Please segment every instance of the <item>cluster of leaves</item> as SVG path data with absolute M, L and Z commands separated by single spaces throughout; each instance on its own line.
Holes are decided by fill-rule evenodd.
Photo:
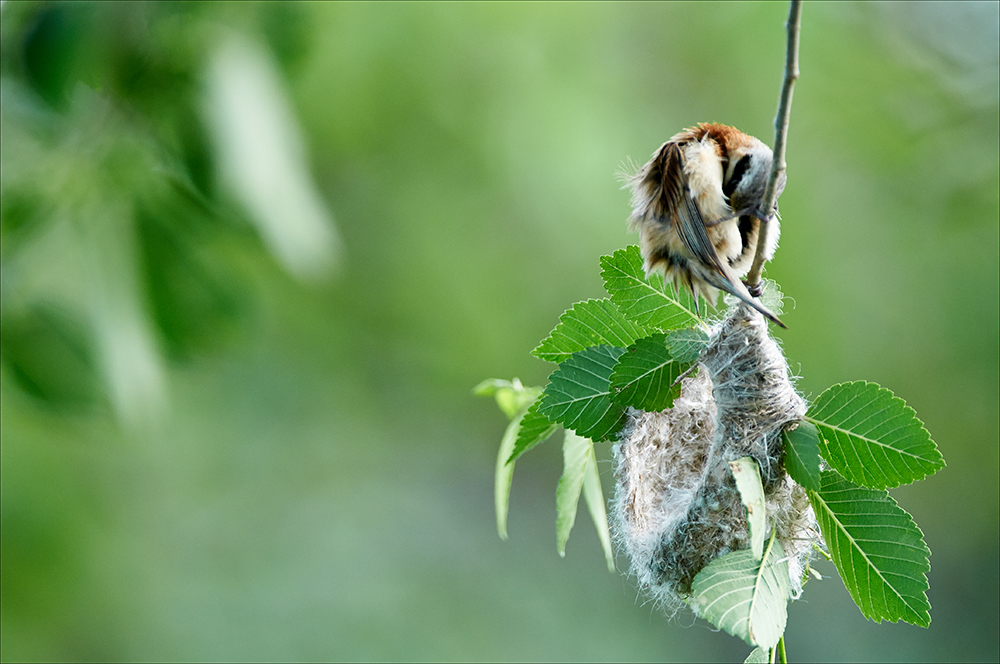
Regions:
M 602 276 L 610 298 L 579 302 L 564 313 L 554 331 L 531 352 L 538 358 L 558 364 L 545 389 L 523 387 L 518 381 L 488 380 L 476 387 L 477 395 L 494 395 L 511 420 L 501 444 L 496 473 L 496 497 L 498 532 L 505 539 L 507 508 L 515 461 L 528 450 L 548 439 L 560 425 L 564 428 L 564 471 L 557 488 L 557 540 L 559 553 L 563 556 L 582 492 L 604 547 L 609 569 L 614 567 L 603 497 L 594 450 L 594 441 L 614 440 L 623 424 L 628 406 L 650 411 L 670 408 L 681 387 L 678 379 L 694 365 L 707 341 L 707 323 L 698 313 L 693 299 L 686 293 L 679 295 L 657 275 L 646 279 L 638 247 L 632 246 L 601 258 Z
M 560 425 L 564 428 L 564 471 L 557 489 L 557 538 L 559 553 L 563 555 L 582 492 L 601 537 L 610 569 L 614 568 L 601 487 L 595 460 L 594 441 L 616 440 L 628 406 L 651 412 L 670 408 L 680 389 L 680 379 L 695 366 L 708 341 L 708 325 L 688 293 L 677 293 L 658 276 L 645 277 L 638 247 L 632 246 L 601 258 L 602 276 L 610 298 L 579 302 L 564 313 L 554 331 L 532 352 L 536 357 L 559 364 L 544 389 L 523 387 L 518 381 L 487 380 L 475 389 L 479 395 L 494 395 L 511 420 L 501 444 L 496 471 L 497 522 L 501 537 L 506 538 L 507 507 L 515 460 L 551 436 Z M 944 460 L 914 411 L 884 387 L 863 381 L 835 385 L 820 394 L 802 420 L 784 434 L 787 473 L 807 491 L 831 557 L 856 603 L 867 618 L 930 625 L 929 604 L 926 598 L 929 550 L 913 520 L 885 491 L 923 478 L 944 467 Z M 717 558 L 696 576 L 691 601 L 699 614 L 728 632 L 766 650 L 775 647 L 784 632 L 789 575 L 780 544 L 772 538 L 765 544 L 766 527 L 759 467 L 748 457 L 731 465 L 748 512 L 752 547 Z M 780 314 L 780 294 L 770 282 L 768 307 Z

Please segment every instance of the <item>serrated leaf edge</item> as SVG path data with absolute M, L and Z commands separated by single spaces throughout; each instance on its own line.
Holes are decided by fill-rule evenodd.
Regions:
M 606 298 L 592 298 L 574 303 L 560 315 L 559 322 L 552 330 L 531 352 L 533 356 L 544 361 L 560 363 L 571 356 L 574 351 L 548 352 L 539 352 L 542 347 L 554 337 L 558 330 L 562 336 L 569 337 L 565 332 L 560 331 L 561 327 L 565 325 L 571 320 L 580 324 L 598 337 L 603 337 L 598 330 L 585 322 L 578 316 L 571 316 L 578 306 L 597 305 L 606 302 L 616 309 L 624 321 L 638 329 L 645 335 L 654 332 L 650 327 L 641 324 L 626 315 L 610 296 Z M 582 350 L 600 345 L 616 345 L 612 343 L 595 343 L 577 350 Z M 555 357 L 566 355 L 562 360 L 556 360 Z M 634 343 L 635 338 L 627 343 Z M 587 315 L 593 315 L 588 310 Z M 581 311 L 586 311 L 581 307 Z
M 833 525 L 837 532 L 848 540 L 853 551 L 862 557 L 870 574 L 875 573 L 887 589 L 891 590 L 894 596 L 916 616 L 927 614 L 927 623 L 912 623 L 926 628 L 930 622 L 928 609 L 916 609 L 899 593 L 874 563 L 855 538 L 850 534 L 837 516 L 828 506 L 828 502 L 816 491 L 808 490 L 810 495 L 810 502 L 817 515 L 817 520 L 821 525 L 824 521 L 820 513 Z M 896 507 L 908 517 L 911 524 L 919 531 L 919 529 L 911 515 L 901 508 L 895 500 L 883 489 L 871 489 L 867 487 L 860 488 L 871 491 L 882 491 L 884 496 Z M 859 603 L 858 605 L 867 619 L 879 620 L 912 622 L 901 617 L 895 618 L 876 614 L 868 615 Z M 913 549 L 929 555 L 929 550 L 926 546 L 921 531 L 921 542 L 924 546 L 922 548 L 896 541 L 892 543 Z M 924 577 L 924 598 L 926 603 L 926 592 L 929 587 L 926 577 L 929 568 L 929 560 L 926 565 L 926 569 L 921 572 Z M 833 558 L 839 572 L 844 579 L 845 572 L 837 562 L 838 558 Z M 827 534 L 823 533 L 825 539 L 830 547 L 834 546 Z M 852 572 L 851 577 L 857 576 Z M 819 500 L 813 500 L 814 496 Z M 817 509 L 818 505 L 823 509 Z
M 822 427 L 839 433 L 857 438 L 880 449 L 890 460 L 892 455 L 886 453 L 886 449 L 904 458 L 913 459 L 921 473 L 924 465 L 931 466 L 932 469 L 914 478 L 910 465 L 906 465 L 906 470 L 911 472 L 905 475 L 913 479 L 899 481 L 889 477 L 883 468 L 878 470 L 891 482 L 874 484 L 858 483 L 868 488 L 877 489 L 893 488 L 925 479 L 945 467 L 945 461 L 924 423 L 913 408 L 887 388 L 877 383 L 866 381 L 850 381 L 833 385 L 823 391 L 809 409 L 803 419 L 813 424 L 819 430 L 822 447 L 829 447 L 829 443 L 822 434 Z M 858 391 L 875 387 L 873 395 L 877 397 L 880 391 L 884 391 L 890 398 L 890 403 L 897 402 L 905 409 L 894 417 L 910 417 L 927 436 L 927 441 L 937 455 L 937 459 L 929 459 L 911 452 L 840 426 L 830 424 L 825 420 L 818 419 L 809 413 L 815 411 L 817 404 L 833 391 L 841 388 L 846 389 L 857 386 Z M 829 415 L 838 414 L 864 395 L 854 394 L 847 401 Z M 856 424 L 860 426 L 888 409 L 881 408 Z M 904 427 L 900 426 L 883 434 L 884 438 Z M 904 475 L 892 465 L 893 472 L 897 475 Z M 855 474 L 851 469 L 843 469 L 853 476 Z M 823 455 L 829 464 L 833 461 Z M 828 397 L 832 399 L 838 395 L 834 394 Z M 855 482 L 861 478 L 852 477 Z
M 640 277 L 624 271 L 621 267 L 610 262 L 619 254 L 628 262 L 628 252 L 634 247 L 638 251 L 638 245 L 631 245 L 627 247 L 617 250 L 613 254 L 601 257 L 600 262 L 602 269 L 600 274 L 611 299 L 619 308 L 624 316 L 637 325 L 644 327 L 648 326 L 634 319 L 622 308 L 621 303 L 615 301 L 615 293 L 606 287 L 608 280 L 605 276 L 605 270 L 610 268 L 616 270 L 620 276 L 631 280 L 644 287 L 649 291 L 649 295 L 643 297 L 659 296 L 674 304 L 689 316 L 703 328 L 707 329 L 708 325 L 698 312 L 692 310 L 686 306 L 675 296 L 673 297 L 666 292 L 668 285 L 665 279 L 661 279 L 664 289 L 658 289 L 649 282 L 648 277 Z M 642 298 L 631 300 L 636 303 Z M 672 329 L 685 329 L 683 328 L 668 328 Z

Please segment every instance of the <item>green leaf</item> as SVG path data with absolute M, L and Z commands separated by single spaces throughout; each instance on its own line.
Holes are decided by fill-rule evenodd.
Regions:
M 688 365 L 681 365 L 672 358 L 665 343 L 666 335 L 661 332 L 639 340 L 621 356 L 610 378 L 611 392 L 613 402 L 623 407 L 632 406 L 641 410 L 655 412 L 670 408 L 680 391 L 680 384 L 675 382 Z
M 783 306 L 784 296 L 775 280 L 764 278 L 762 279 L 763 293 L 759 299 L 762 305 L 777 316 L 780 316 L 783 312 Z
M 557 546 L 559 555 L 564 557 L 566 544 L 575 522 L 579 498 L 584 485 L 588 466 L 593 455 L 593 442 L 568 430 L 565 433 L 563 448 L 564 468 L 556 489 L 557 520 L 556 518 Z
M 517 435 L 516 442 L 506 463 L 511 464 L 526 452 L 535 446 L 548 439 L 558 426 L 539 412 L 540 398 L 533 402 L 521 420 L 521 425 Z
M 747 518 L 751 539 L 751 550 L 756 560 L 762 560 L 766 529 L 766 521 L 765 498 L 758 463 L 753 457 L 744 457 L 729 462 L 741 499 L 747 510 Z
M 769 649 L 762 648 L 757 645 L 751 652 L 745 660 L 743 664 L 769 664 L 770 662 Z
M 543 360 L 559 363 L 569 358 L 572 353 L 597 345 L 607 345 L 619 347 L 627 347 L 637 339 L 655 331 L 639 325 L 625 317 L 616 305 L 609 298 L 597 300 L 589 300 L 575 304 L 560 316 L 560 322 L 547 338 L 532 351 L 533 355 Z
M 757 560 L 751 550 L 736 551 L 716 558 L 695 577 L 692 588 L 693 594 L 692 601 L 697 608 L 698 614 L 729 634 L 742 638 L 750 645 L 769 649 L 775 646 L 783 634 L 786 625 L 789 590 L 788 568 L 781 545 L 772 537 L 762 560 Z
M 507 525 L 510 492 L 514 468 L 514 463 L 507 463 L 507 459 L 511 456 L 523 415 L 516 415 L 508 425 L 502 438 L 495 469 L 495 508 L 498 534 L 502 540 L 508 540 Z
M 780 316 L 783 312 L 784 296 L 776 282 L 763 277 L 762 281 L 763 291 L 759 300 L 762 305 L 777 316 Z M 726 293 L 724 293 L 724 301 L 727 306 L 732 306 L 741 301 L 736 296 Z
M 666 345 L 672 357 L 680 363 L 690 364 L 696 362 L 709 343 L 709 337 L 704 331 L 698 328 L 685 328 L 671 333 L 667 336 Z
M 605 286 L 612 300 L 627 318 L 639 325 L 664 331 L 695 326 L 706 326 L 703 320 L 696 312 L 695 301 L 688 292 L 676 293 L 671 285 L 665 283 L 660 275 L 654 274 L 647 281 L 643 268 L 643 263 L 638 246 L 632 245 L 617 251 L 611 256 L 605 256 L 600 259 Z
M 587 469 L 584 476 L 583 493 L 586 503 L 604 552 L 608 569 L 612 573 L 616 571 L 614 557 L 606 513 L 605 500 L 602 487 L 593 444 L 591 444 Z
M 850 594 L 866 618 L 873 620 L 904 621 L 927 628 L 930 622 L 930 605 L 926 597 L 930 553 L 919 529 L 908 514 L 883 490 L 874 490 L 856 486 L 833 471 L 823 471 L 820 492 L 809 491 L 809 497 L 828 549 Z
M 538 412 L 554 422 L 558 423 L 582 436 L 595 440 L 603 440 L 620 428 L 624 415 L 624 407 L 613 403 L 610 394 L 610 378 L 615 365 L 625 349 L 603 345 L 576 352 L 559 366 L 549 377 L 550 383 L 544 390 Z
M 807 421 L 800 421 L 796 428 L 783 432 L 785 452 L 785 466 L 786 470 L 793 480 L 803 487 L 816 491 L 820 490 L 821 456 L 820 458 L 818 432 L 815 426 Z
M 510 490 L 515 464 L 508 462 L 513 453 L 523 419 L 530 405 L 536 404 L 542 389 L 537 387 L 524 388 L 519 379 L 515 378 L 511 381 L 500 379 L 488 379 L 483 381 L 473 389 L 474 394 L 481 396 L 494 396 L 501 409 L 511 419 L 502 438 L 495 469 L 495 506 L 498 534 L 503 541 L 507 539 L 507 520 Z
M 557 548 L 560 556 L 565 556 L 565 548 L 576 518 L 579 498 L 582 493 L 586 501 L 604 551 L 609 570 L 614 572 L 615 568 L 603 496 L 593 442 L 566 429 L 563 447 L 564 469 L 556 490 L 557 516 L 556 524 L 557 536 Z
M 493 396 L 498 389 L 505 387 L 509 388 L 512 384 L 511 381 L 503 379 L 485 379 L 475 386 L 472 391 L 477 396 Z
M 890 391 L 874 383 L 859 381 L 833 386 L 822 393 L 806 414 L 820 431 L 820 453 L 827 462 L 847 479 L 859 485 L 877 489 L 894 487 L 921 479 L 944 467 L 945 463 L 935 444 L 914 411 Z
M 540 387 L 524 387 L 517 377 L 511 381 L 500 379 L 486 379 L 473 388 L 473 393 L 477 396 L 494 396 L 498 405 L 510 420 L 524 411 L 531 402 L 535 400 L 542 391 Z

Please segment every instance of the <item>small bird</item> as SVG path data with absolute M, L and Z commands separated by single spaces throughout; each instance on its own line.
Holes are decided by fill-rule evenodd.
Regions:
M 675 288 L 687 287 L 695 298 L 696 308 L 699 295 L 714 305 L 720 289 L 737 297 L 779 325 L 785 327 L 779 319 L 753 298 L 740 278 L 746 275 L 753 261 L 762 219 L 770 225 L 764 258 L 769 261 L 776 248 L 779 232 L 778 216 L 760 208 L 773 159 L 772 150 L 759 140 L 732 127 L 714 123 L 702 123 L 678 133 L 661 146 L 638 172 L 627 180 L 632 192 L 629 230 L 639 230 L 641 252 L 647 277 L 656 272 L 673 279 Z M 780 196 L 785 184 L 785 176 L 782 172 L 777 189 Z

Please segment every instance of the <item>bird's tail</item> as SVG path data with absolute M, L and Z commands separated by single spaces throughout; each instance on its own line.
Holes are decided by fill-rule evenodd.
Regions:
M 705 282 L 736 297 L 782 328 L 787 329 L 786 325 L 774 314 L 761 304 L 757 299 L 753 298 L 742 281 L 727 273 L 711 272 L 712 273 L 700 275 Z

